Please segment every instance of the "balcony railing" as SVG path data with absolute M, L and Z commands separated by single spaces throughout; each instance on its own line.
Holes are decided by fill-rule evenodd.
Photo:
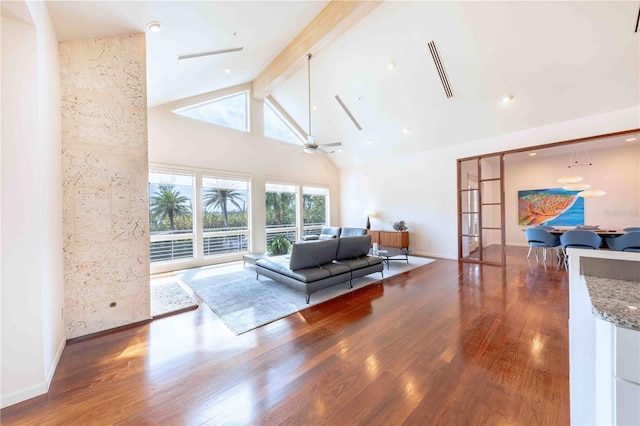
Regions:
M 150 253 L 151 263 L 190 259 L 194 259 L 194 234 L 189 230 L 184 231 L 176 231 L 156 232 L 152 233 L 150 240 Z M 248 251 L 249 230 L 245 228 L 213 229 L 206 229 L 203 236 L 203 255 L 207 256 Z
M 153 235 L 150 244 L 150 257 L 151 263 L 164 261 L 168 261 L 182 259 L 188 259 L 193 258 L 193 238 L 185 239 L 183 235 L 175 235 L 176 239 L 167 239 L 165 235 L 163 240 L 155 240 Z
M 248 245 L 249 231 L 245 229 L 243 230 L 226 231 L 218 230 L 214 230 L 214 232 L 205 232 L 210 230 L 205 230 L 203 242 L 204 256 L 248 251 Z
M 304 236 L 309 235 L 320 235 L 321 231 L 324 226 L 325 225 L 305 225 L 303 229 Z
M 297 238 L 297 232 L 295 228 L 291 227 L 284 227 L 280 228 L 267 228 L 266 231 L 267 248 L 274 238 L 278 236 L 285 236 L 292 244 L 296 242 Z

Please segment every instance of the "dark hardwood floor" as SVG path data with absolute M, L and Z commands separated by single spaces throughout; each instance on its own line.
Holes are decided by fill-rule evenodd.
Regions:
M 236 337 L 207 306 L 127 330 L 69 344 L 64 351 L 49 393 L 0 411 L 2 425 L 145 424 L 361 424 L 501 424 L 552 425 L 569 423 L 568 341 L 568 274 L 548 259 L 545 267 L 526 259 L 526 248 L 509 248 L 506 269 L 441 260 L 303 311 Z

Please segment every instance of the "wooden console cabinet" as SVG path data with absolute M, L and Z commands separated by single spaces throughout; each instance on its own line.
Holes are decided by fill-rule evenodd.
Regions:
M 369 230 L 368 233 L 372 238 L 372 243 L 377 243 L 381 246 L 387 247 L 391 247 L 403 249 L 403 248 L 408 249 L 409 245 L 409 232 L 385 231 L 379 231 Z

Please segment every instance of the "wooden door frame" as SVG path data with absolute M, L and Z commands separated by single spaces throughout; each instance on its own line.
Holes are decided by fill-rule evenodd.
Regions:
M 457 159 L 457 202 L 458 224 L 458 261 L 460 262 L 484 264 L 503 267 L 506 266 L 506 259 L 505 255 L 506 243 L 504 208 L 504 159 L 506 155 L 542 149 L 593 141 L 614 137 L 632 134 L 640 132 L 640 128 L 635 128 L 627 130 L 573 139 L 538 145 L 534 145 L 516 149 L 495 152 L 467 157 Z M 492 157 L 494 156 L 500 156 L 501 196 L 501 248 L 502 254 L 500 263 L 464 258 L 462 255 L 462 210 L 460 194 L 461 188 L 461 162 L 477 159 L 478 162 L 482 158 Z M 481 178 L 480 164 L 478 164 L 478 190 L 480 194 Z M 480 241 L 480 248 L 482 251 L 482 234 L 481 217 L 480 220 Z M 481 205 L 481 198 L 479 202 Z

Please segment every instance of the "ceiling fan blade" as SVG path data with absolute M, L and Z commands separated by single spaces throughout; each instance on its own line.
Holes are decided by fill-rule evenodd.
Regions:
M 317 151 L 318 152 L 322 154 L 322 155 L 326 155 L 334 153 L 336 151 L 327 151 L 320 148 L 318 148 Z
M 243 47 L 239 47 L 237 48 L 233 48 L 214 51 L 204 52 L 185 55 L 178 56 L 178 60 L 188 59 L 193 58 L 219 54 L 236 52 L 241 51 L 245 48 Z
M 331 147 L 338 146 L 342 146 L 342 143 L 340 142 L 336 142 L 332 143 L 326 143 L 318 144 L 318 146 L 325 147 Z

